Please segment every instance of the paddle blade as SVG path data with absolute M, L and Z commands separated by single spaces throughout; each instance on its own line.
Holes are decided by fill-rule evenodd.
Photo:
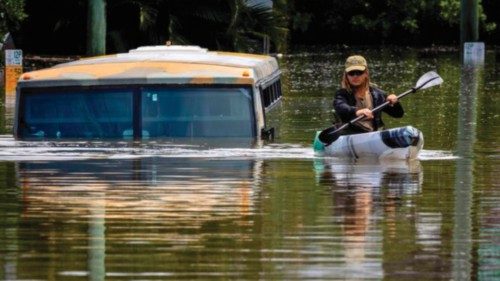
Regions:
M 335 141 L 340 137 L 339 131 L 341 131 L 336 126 L 332 126 L 332 127 L 326 129 L 320 132 L 319 136 L 318 134 L 318 139 L 327 146 L 329 145 Z
M 416 89 L 424 89 L 439 85 L 443 83 L 443 79 L 435 72 L 431 71 L 426 73 L 422 76 L 420 78 L 417 82 L 415 88 Z

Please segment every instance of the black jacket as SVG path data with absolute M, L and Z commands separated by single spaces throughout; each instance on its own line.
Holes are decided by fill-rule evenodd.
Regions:
M 336 113 L 343 123 L 347 123 L 356 118 L 356 101 L 354 95 L 345 89 L 341 89 L 336 92 L 333 104 Z M 382 111 L 393 117 L 398 118 L 402 117 L 404 114 L 403 108 L 399 102 L 391 106 L 387 106 L 380 111 L 375 113 L 374 114 L 373 124 L 374 130 L 382 129 L 384 126 L 381 115 Z M 387 95 L 380 89 L 370 86 L 369 90 L 372 97 L 373 104 L 373 108 L 385 103 Z M 357 126 L 351 124 L 345 132 L 347 134 L 367 132 Z

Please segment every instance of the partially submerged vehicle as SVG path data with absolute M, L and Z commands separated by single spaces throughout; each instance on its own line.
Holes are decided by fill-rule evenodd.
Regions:
M 56 139 L 132 139 L 165 138 L 254 138 L 271 137 L 275 130 L 266 127 L 266 115 L 281 99 L 280 71 L 276 59 L 270 56 L 223 52 L 213 52 L 197 46 L 151 46 L 138 48 L 125 53 L 79 60 L 45 69 L 26 73 L 21 76 L 17 89 L 14 134 L 16 139 L 31 140 Z

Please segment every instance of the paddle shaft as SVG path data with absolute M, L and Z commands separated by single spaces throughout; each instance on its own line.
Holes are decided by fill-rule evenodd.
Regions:
M 360 115 L 354 119 L 346 123 L 345 123 L 334 131 L 329 133 L 330 134 L 334 134 L 344 129 L 351 124 L 355 124 L 354 123 L 359 121 L 366 117 L 365 115 Z M 390 104 L 391 103 L 387 101 L 382 104 L 376 107 L 371 110 L 373 114 L 374 113 L 377 112 L 381 110 Z M 411 89 L 397 96 L 398 100 L 409 94 L 417 91 L 416 87 Z
M 441 77 L 437 76 L 416 87 L 406 91 L 403 93 L 397 96 L 398 100 L 404 97 L 409 94 L 414 93 L 418 90 L 425 86 L 432 81 L 436 80 L 437 79 Z M 352 120 L 347 123 L 344 124 L 332 132 L 327 133 L 331 135 L 335 134 L 344 129 L 348 126 L 365 118 L 365 115 L 361 115 Z M 390 104 L 391 103 L 387 101 L 382 104 L 378 106 L 371 110 L 373 114 L 374 113 L 377 112 L 386 107 L 386 106 Z
M 421 76 L 417 82 L 415 87 L 397 96 L 398 100 L 409 94 L 414 93 L 420 89 L 424 89 L 441 84 L 443 81 L 437 73 L 431 71 Z M 337 128 L 334 126 L 328 128 L 320 132 L 317 138 L 327 146 L 337 140 L 340 136 L 338 133 L 350 125 L 361 120 L 367 116 L 361 115 Z M 373 112 L 377 112 L 385 107 L 391 103 L 387 101 L 382 104 L 378 106 L 371 110 L 373 114 Z

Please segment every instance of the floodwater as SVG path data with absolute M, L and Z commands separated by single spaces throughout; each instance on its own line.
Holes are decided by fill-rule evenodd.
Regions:
M 177 144 L 159 141 L 141 142 L 19 142 L 7 133 L 0 137 L 0 278 L 4 280 L 127 280 L 206 279 L 353 280 L 499 280 L 500 274 L 500 183 L 498 179 L 500 151 L 500 64 L 494 53 L 488 52 L 485 67 L 461 67 L 458 52 L 439 52 L 413 49 L 383 50 L 356 49 L 351 51 L 335 51 L 299 52 L 282 58 L 284 98 L 282 104 L 268 117 L 278 129 L 277 140 L 242 147 L 193 143 Z M 445 81 L 442 86 L 415 93 L 402 100 L 406 113 L 404 118 L 396 120 L 385 116 L 386 126 L 414 125 L 425 135 L 425 146 L 418 160 L 407 162 L 353 161 L 316 157 L 312 151 L 311 144 L 315 131 L 328 127 L 332 120 L 331 103 L 346 56 L 354 52 L 363 54 L 368 58 L 373 82 L 390 92 L 400 93 L 412 87 L 421 75 L 430 70 L 436 70 Z M 12 125 L 12 108 L 7 105 L 5 127 Z

